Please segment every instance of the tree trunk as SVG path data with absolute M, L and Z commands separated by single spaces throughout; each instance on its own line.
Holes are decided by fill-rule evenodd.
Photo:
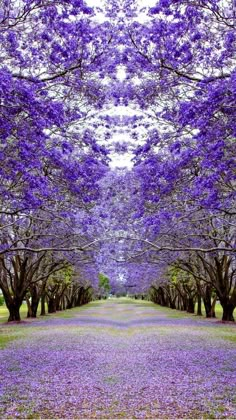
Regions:
M 211 316 L 212 318 L 216 318 L 215 309 L 216 302 L 217 298 L 217 296 L 215 296 L 212 303 L 211 308 Z
M 82 300 L 84 289 L 85 288 L 81 287 L 78 292 L 75 304 L 74 306 L 81 306 L 82 304 Z M 135 298 L 136 299 L 137 299 L 136 295 Z
M 37 312 L 40 299 L 38 292 L 37 294 L 37 290 L 35 287 L 35 291 L 33 288 L 31 291 L 31 303 L 30 301 L 26 296 L 26 299 L 28 307 L 28 312 L 27 317 L 36 318 L 37 316 Z
M 167 306 L 167 303 L 164 291 L 162 287 L 161 286 L 158 290 L 160 297 L 160 305 L 163 306 Z
M 61 310 L 65 310 L 65 297 L 64 295 L 61 299 Z
M 66 307 L 66 309 L 72 309 L 73 305 L 73 300 L 72 299 L 68 301 Z
M 194 298 L 190 297 L 189 296 L 187 303 L 187 312 L 190 313 L 194 313 L 195 307 L 195 302 Z
M 15 321 L 21 321 L 20 312 L 20 308 L 22 304 L 23 300 L 23 298 L 14 298 L 10 296 L 3 290 L 2 290 L 4 298 L 7 308 L 9 312 L 8 322 Z
M 20 312 L 20 310 L 21 304 L 17 303 L 14 303 L 10 305 L 7 305 L 9 311 L 9 315 L 8 322 L 17 321 L 21 321 Z
M 37 312 L 40 299 L 39 298 L 35 298 L 33 299 L 32 297 L 31 307 L 32 317 L 35 318 L 37 317 Z
M 206 289 L 205 294 L 203 298 L 204 305 L 206 314 L 207 319 L 212 317 L 211 307 L 212 308 L 211 298 L 212 292 L 211 287 L 207 286 Z
M 48 298 L 48 313 L 52 313 L 56 312 L 56 302 L 55 298 Z
M 221 302 L 221 304 L 223 308 L 223 312 L 222 321 L 235 321 L 234 318 L 233 314 L 235 307 L 235 306 L 229 303 L 223 304 Z
M 175 301 L 170 299 L 169 304 L 170 304 L 170 308 L 172 309 L 176 309 Z
M 44 295 L 42 296 L 41 297 L 41 314 L 39 315 L 44 316 L 46 315 L 45 298 L 45 295 Z
M 27 318 L 32 317 L 32 312 L 30 300 L 27 295 L 25 299 L 26 299 L 26 301 L 28 310 L 27 314 Z
M 188 298 L 184 297 L 182 299 L 182 309 L 180 310 L 184 311 L 187 311 L 188 303 L 187 299 Z
M 197 314 L 198 316 L 202 316 L 202 302 L 201 295 L 198 294 L 197 297 Z
M 61 303 L 61 299 L 56 299 L 56 305 L 55 303 L 56 309 L 56 311 L 61 311 L 62 309 Z

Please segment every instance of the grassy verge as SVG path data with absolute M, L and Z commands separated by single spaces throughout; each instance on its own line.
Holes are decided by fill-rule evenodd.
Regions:
M 115 304 L 132 305 L 134 308 L 134 315 L 135 313 L 135 306 L 142 309 L 139 317 L 144 309 L 144 316 L 145 314 L 149 314 L 148 310 L 153 308 L 153 315 L 150 310 L 150 316 L 155 315 L 155 311 L 160 314 L 161 317 L 165 316 L 169 318 L 190 318 L 204 319 L 204 317 L 198 317 L 178 310 L 174 310 L 157 305 L 149 301 L 131 299 L 129 298 L 111 298 L 111 299 L 95 301 L 83 306 L 64 311 L 60 311 L 56 313 L 50 314 L 45 317 L 38 316 L 38 320 L 42 319 L 47 320 L 58 318 L 72 318 L 83 311 L 92 309 L 92 312 L 88 311 L 86 315 L 96 316 L 96 307 L 98 310 L 98 317 L 100 313 L 98 307 L 106 307 L 112 306 L 112 310 L 111 314 L 115 315 Z M 0 306 L 0 317 L 2 328 L 0 326 L 0 350 L 13 340 L 25 337 L 26 335 L 31 333 L 35 327 L 35 322 L 31 322 L 31 325 L 22 323 L 19 327 L 16 323 L 7 324 L 8 312 L 6 306 Z M 235 325 L 229 324 L 225 324 L 224 329 L 222 325 L 221 330 L 216 329 L 214 333 L 219 338 L 233 342 L 236 342 L 235 329 Z M 23 304 L 21 310 L 22 321 L 26 319 L 27 311 L 27 305 Z M 219 320 L 222 313 L 222 309 L 217 304 L 217 314 Z M 161 327 L 157 327 L 159 332 Z M 148 311 L 145 312 L 145 307 Z M 213 330 L 208 333 L 213 333 Z M 109 315 L 109 309 L 108 311 L 108 317 Z M 5 324 L 3 328 L 3 323 Z
M 49 314 L 47 312 L 46 317 L 48 317 L 69 318 L 73 317 L 78 311 L 81 311 L 86 309 L 89 307 L 95 307 L 99 306 L 102 302 L 104 305 L 104 301 L 93 301 L 95 302 L 90 302 L 89 304 L 62 311 L 59 311 L 55 313 Z M 1 305 L 3 306 L 0 306 L 0 323 L 6 323 L 8 319 L 9 313 L 7 308 L 5 305 Z M 23 303 L 20 309 L 21 320 L 22 319 L 23 320 L 27 318 L 27 304 Z M 44 317 L 40 317 L 40 310 L 39 308 L 37 318 L 43 319 Z M 46 309 L 47 311 L 47 306 Z
M 197 305 L 195 308 L 195 314 L 190 314 L 186 312 L 168 308 L 167 307 L 163 307 L 152 302 L 139 299 L 133 299 L 126 297 L 122 297 L 120 298 L 112 298 L 105 300 L 101 300 L 90 302 L 89 304 L 63 311 L 59 311 L 55 313 L 45 315 L 49 317 L 64 318 L 72 318 L 77 312 L 82 311 L 88 308 L 95 308 L 105 304 L 112 304 L 112 303 L 125 305 L 126 304 L 142 307 L 147 307 L 155 309 L 155 310 L 164 312 L 168 317 L 175 318 L 180 318 L 192 316 L 196 316 Z M 0 323 L 6 323 L 8 318 L 8 311 L 5 305 L 0 306 Z M 217 303 L 215 308 L 216 314 L 217 319 L 221 320 L 223 312 L 221 305 Z M 27 306 L 24 302 L 20 310 L 21 318 L 22 320 L 26 319 L 27 315 Z M 203 316 L 197 318 L 204 318 L 205 316 L 204 305 L 202 305 L 202 312 Z M 236 320 L 236 308 L 233 314 Z M 38 318 L 42 318 L 38 314 Z M 37 312 L 40 313 L 40 311 Z
M 112 298 L 107 300 L 107 302 L 115 302 L 119 304 L 132 304 L 142 306 L 148 306 L 160 311 L 164 311 L 165 313 L 171 317 L 175 318 L 179 318 L 189 316 L 197 316 L 197 303 L 195 306 L 195 314 L 190 314 L 185 311 L 175 310 L 177 309 L 172 309 L 155 304 L 152 302 L 139 299 L 132 299 L 127 297 L 124 297 L 120 298 Z M 215 309 L 216 317 L 217 319 L 221 320 L 222 318 L 223 313 L 223 309 L 220 303 L 216 303 Z M 202 316 L 204 319 L 205 315 L 205 311 L 203 303 L 202 305 Z M 235 307 L 234 313 L 234 317 L 236 320 L 236 309 Z
M 0 330 L 0 351 L 3 348 L 10 342 L 17 338 L 17 337 L 14 333 L 10 332 L 6 334 L 3 334 Z

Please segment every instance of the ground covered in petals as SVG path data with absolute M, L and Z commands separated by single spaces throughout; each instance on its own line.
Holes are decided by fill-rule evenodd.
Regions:
M 234 325 L 182 315 L 176 311 L 166 310 L 148 303 L 137 302 L 129 300 L 116 299 L 98 303 L 92 303 L 79 310 L 66 311 L 59 316 L 46 318 L 11 326 L 3 325 L 0 331 L 0 338 L 11 338 L 0 351 L 0 414 L 1 418 L 236 418 L 236 371 L 236 330 Z

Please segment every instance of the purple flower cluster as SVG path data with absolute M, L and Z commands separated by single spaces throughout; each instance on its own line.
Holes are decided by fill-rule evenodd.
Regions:
M 118 304 L 108 302 L 95 308 L 91 307 L 76 314 L 72 319 L 51 319 L 21 327 L 25 337 L 14 342 L 0 353 L 1 389 L 0 416 L 4 418 L 236 418 L 235 394 L 235 360 L 236 353 L 234 343 L 225 338 L 234 332 L 234 326 L 225 328 L 222 324 L 210 321 L 199 322 L 194 320 L 169 318 L 165 311 L 159 311 L 144 305 Z

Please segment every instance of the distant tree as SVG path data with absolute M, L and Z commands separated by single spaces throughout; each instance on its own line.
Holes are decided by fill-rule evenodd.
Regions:
M 100 296 L 107 296 L 107 295 L 110 291 L 111 287 L 109 278 L 105 275 L 101 273 L 99 273 L 99 292 Z

